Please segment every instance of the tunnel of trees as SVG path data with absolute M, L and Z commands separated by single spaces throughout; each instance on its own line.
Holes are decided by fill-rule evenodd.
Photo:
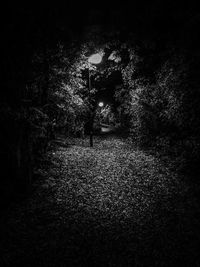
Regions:
M 0 132 L 0 266 L 77 267 L 91 266 L 98 267 L 171 267 L 178 266 L 195 267 L 200 266 L 200 164 L 200 11 L 198 7 L 189 2 L 155 0 L 151 1 L 138 0 L 126 1 L 77 1 L 66 0 L 64 4 L 58 3 L 10 4 L 1 8 L 1 45 Z M 91 57 L 95 55 L 101 59 L 92 65 Z
M 137 11 L 131 10 L 126 6 L 122 8 L 116 3 L 111 7 L 104 8 L 102 3 L 98 8 L 81 5 L 77 10 L 73 5 L 66 7 L 14 7 L 5 9 L 6 16 L 1 20 L 3 25 L 1 58 L 2 72 L 0 117 L 1 123 L 1 170 L 3 174 L 1 178 L 1 199 L 8 199 L 16 192 L 22 194 L 28 190 L 35 178 L 34 171 L 51 143 L 59 133 L 66 137 L 87 135 L 91 110 L 98 113 L 97 102 L 102 101 L 107 105 L 115 118 L 113 123 L 117 126 L 119 132 L 125 134 L 131 145 L 153 150 L 157 153 L 166 154 L 173 158 L 178 158 L 180 171 L 189 173 L 197 176 L 199 157 L 200 121 L 200 92 L 199 88 L 200 70 L 199 17 L 197 10 L 182 6 L 137 5 Z M 88 92 L 88 57 L 95 53 L 102 53 L 103 58 L 102 62 L 91 70 L 92 91 Z

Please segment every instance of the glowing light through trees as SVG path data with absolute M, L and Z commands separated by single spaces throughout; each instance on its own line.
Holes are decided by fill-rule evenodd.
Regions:
M 92 55 L 88 58 L 88 62 L 92 64 L 97 64 L 101 63 L 102 59 L 102 55 L 103 54 L 97 53 Z
M 99 107 L 103 107 L 104 105 L 104 103 L 103 102 L 99 102 L 98 106 L 99 104 Z

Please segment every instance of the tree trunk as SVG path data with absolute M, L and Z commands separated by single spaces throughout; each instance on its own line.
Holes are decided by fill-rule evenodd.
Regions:
M 49 90 L 49 61 L 48 56 L 47 49 L 45 46 L 43 54 L 44 59 L 43 57 L 43 73 L 44 79 L 42 88 L 41 97 L 41 103 L 43 107 L 46 103 L 47 105 L 48 100 Z

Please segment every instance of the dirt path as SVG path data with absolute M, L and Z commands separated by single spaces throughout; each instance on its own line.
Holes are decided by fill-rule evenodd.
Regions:
M 96 139 L 94 148 L 87 147 L 86 143 L 78 142 L 69 148 L 63 147 L 58 147 L 48 155 L 52 165 L 42 170 L 43 178 L 35 185 L 36 189 L 31 199 L 24 205 L 13 205 L 9 213 L 1 219 L 1 228 L 2 245 L 1 247 L 2 261 L 5 266 L 13 266 L 25 264 L 25 266 L 155 266 L 196 266 L 200 266 L 198 251 L 200 222 L 198 221 L 199 207 L 190 189 L 173 173 L 157 159 L 139 150 L 130 149 L 123 140 L 115 137 Z

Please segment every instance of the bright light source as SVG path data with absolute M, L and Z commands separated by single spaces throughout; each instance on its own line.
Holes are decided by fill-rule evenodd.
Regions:
M 98 53 L 92 55 L 88 58 L 88 62 L 94 64 L 99 64 L 102 60 L 102 55 Z
M 99 107 L 103 107 L 104 105 L 104 103 L 103 102 L 99 102 L 98 106 L 99 104 Z

